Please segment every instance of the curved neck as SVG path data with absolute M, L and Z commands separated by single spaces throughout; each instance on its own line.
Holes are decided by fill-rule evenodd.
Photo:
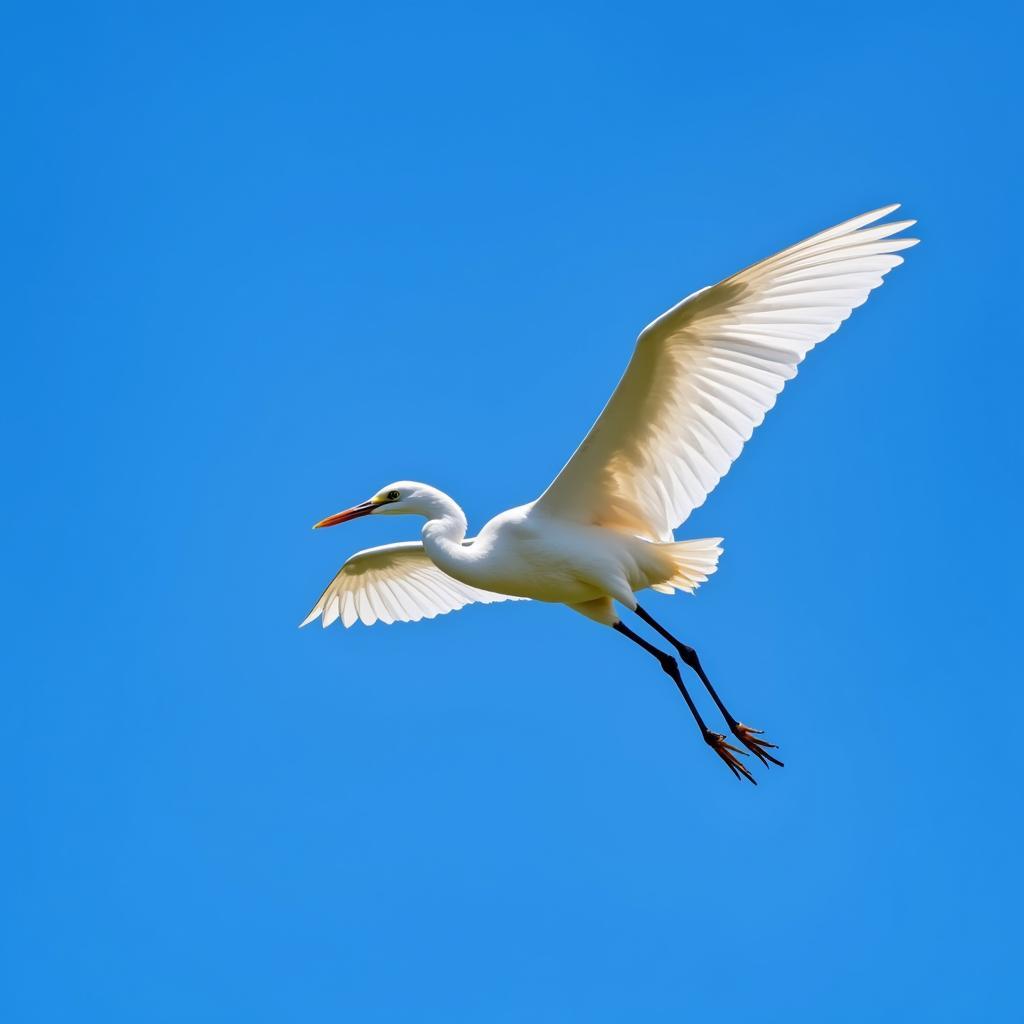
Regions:
M 458 504 L 443 492 L 437 491 L 431 497 L 429 509 L 424 510 L 427 520 L 422 529 L 424 549 L 433 562 L 446 571 L 466 558 L 467 552 L 462 545 L 468 526 L 467 518 Z

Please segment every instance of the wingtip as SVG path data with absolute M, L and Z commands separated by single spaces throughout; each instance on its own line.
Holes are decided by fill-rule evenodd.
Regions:
M 872 224 L 890 215 L 902 207 L 902 203 L 893 203 L 868 211 L 853 220 L 862 221 L 864 225 Z

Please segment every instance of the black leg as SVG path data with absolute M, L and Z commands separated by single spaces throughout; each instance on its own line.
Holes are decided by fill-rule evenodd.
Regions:
M 762 731 L 747 726 L 740 722 L 729 712 L 705 673 L 695 650 L 679 641 L 637 604 L 636 614 L 672 644 L 685 664 L 695 671 L 726 720 L 732 733 L 768 767 L 768 761 L 778 766 L 784 766 L 782 762 L 769 753 L 767 749 L 777 749 L 776 745 L 758 738 Z
M 726 742 L 724 735 L 709 730 L 684 684 L 675 658 L 651 644 L 626 626 L 620 621 L 614 625 L 614 629 L 637 644 L 658 660 L 663 670 L 672 678 L 695 719 L 705 741 L 723 760 L 737 778 L 745 778 L 756 785 L 756 781 L 746 767 L 736 758 L 736 754 L 747 756 L 744 752 Z

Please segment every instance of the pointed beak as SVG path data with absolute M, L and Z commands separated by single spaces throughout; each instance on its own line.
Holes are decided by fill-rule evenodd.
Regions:
M 358 505 L 329 516 L 314 524 L 313 529 L 329 527 L 353 520 L 367 515 L 373 512 L 379 505 L 370 500 Z

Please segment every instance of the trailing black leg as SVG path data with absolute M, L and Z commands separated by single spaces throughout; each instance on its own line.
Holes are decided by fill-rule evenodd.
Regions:
M 675 658 L 646 641 L 620 621 L 614 625 L 614 629 L 631 640 L 657 659 L 664 672 L 672 678 L 695 719 L 705 741 L 722 759 L 737 778 L 745 778 L 756 785 L 756 781 L 746 767 L 736 758 L 736 754 L 747 755 L 727 742 L 724 735 L 712 732 L 706 725 L 684 684 Z
M 679 641 L 637 604 L 636 614 L 673 645 L 682 661 L 695 671 L 727 722 L 733 735 L 758 757 L 767 768 L 769 762 L 778 766 L 784 766 L 782 762 L 767 751 L 770 749 L 778 749 L 776 745 L 759 738 L 763 731 L 754 729 L 741 723 L 729 712 L 705 673 L 695 650 Z

